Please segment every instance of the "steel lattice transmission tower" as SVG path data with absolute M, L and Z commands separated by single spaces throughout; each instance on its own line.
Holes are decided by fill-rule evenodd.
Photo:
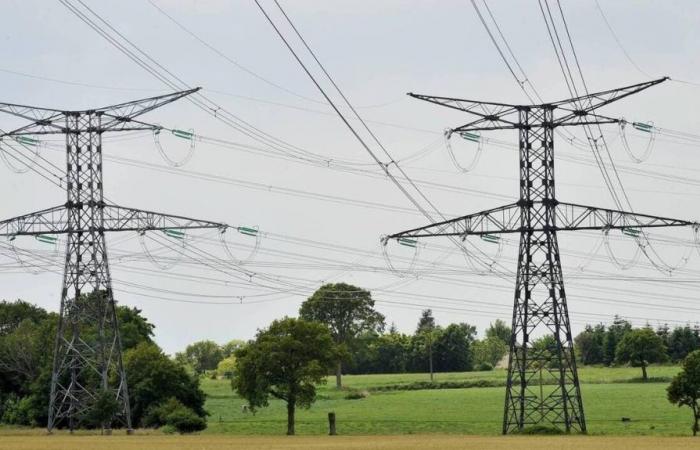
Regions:
M 122 351 L 111 282 L 105 233 L 118 231 L 177 230 L 204 228 L 226 229 L 224 224 L 114 205 L 106 202 L 103 193 L 103 154 L 102 137 L 103 133 L 142 130 L 160 130 L 159 126 L 139 121 L 134 118 L 198 91 L 194 89 L 91 110 L 65 111 L 12 104 L 0 103 L 0 111 L 28 120 L 29 124 L 0 136 L 22 142 L 22 137 L 63 134 L 66 138 L 65 204 L 6 220 L 0 222 L 0 236 L 14 237 L 63 234 L 67 237 L 63 283 L 61 293 L 60 316 L 55 343 L 48 415 L 48 432 L 66 420 L 71 432 L 91 410 L 101 395 L 112 395 L 120 409 L 116 417 L 101 426 L 109 431 L 115 418 L 129 433 L 132 428 L 127 381 L 122 362 Z
M 460 133 L 515 129 L 519 134 L 519 149 L 520 197 L 516 203 L 390 235 L 384 239 L 417 238 L 433 236 L 448 236 L 465 238 L 470 235 L 497 235 L 503 233 L 520 233 L 520 239 L 514 301 L 503 425 L 503 434 L 521 430 L 527 426 L 542 424 L 570 431 L 587 432 L 577 372 L 557 237 L 557 231 L 627 229 L 632 233 L 639 233 L 638 228 L 694 225 L 687 221 L 561 202 L 555 197 L 554 158 L 554 130 L 558 127 L 619 123 L 620 119 L 610 118 L 593 113 L 596 109 L 662 82 L 664 78 L 648 82 L 551 103 L 535 105 L 517 105 L 411 94 L 412 97 L 468 113 L 477 117 L 474 121 L 453 129 L 452 133 Z M 554 345 L 543 348 L 532 343 L 538 333 L 553 336 Z

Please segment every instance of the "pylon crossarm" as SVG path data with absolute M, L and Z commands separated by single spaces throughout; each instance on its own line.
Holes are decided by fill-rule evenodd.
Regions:
M 589 94 L 551 103 L 554 107 L 571 107 L 580 112 L 590 112 L 596 109 L 631 95 L 635 94 L 648 88 L 663 82 L 669 79 L 668 76 L 654 80 L 635 84 L 623 87 Z
M 56 110 L 44 108 L 6 103 L 0 103 L 0 112 L 4 113 L 30 121 L 31 123 L 9 132 L 0 131 L 0 137 L 31 134 L 60 134 L 64 132 L 65 127 L 64 120 L 64 112 Z
M 635 233 L 638 228 L 653 228 L 687 226 L 694 226 L 697 222 L 636 213 L 576 204 L 560 202 L 556 208 L 556 230 L 597 230 L 612 229 L 627 230 L 631 233 Z
M 128 118 L 132 119 L 143 114 L 201 90 L 200 87 L 195 88 L 168 94 L 141 99 L 90 110 L 84 112 L 92 112 L 109 114 L 116 117 Z
M 0 111 L 18 117 L 31 121 L 31 123 L 9 132 L 0 132 L 0 137 L 9 136 L 59 134 L 82 132 L 93 132 L 154 130 L 160 126 L 134 120 L 139 116 L 191 94 L 196 92 L 201 88 L 195 88 L 188 90 L 142 99 L 90 110 L 66 111 L 7 103 L 0 103 Z M 91 123 L 76 127 L 66 127 L 66 116 L 80 116 L 82 115 L 102 115 L 102 120 L 98 127 L 96 123 Z
M 0 236 L 12 238 L 16 236 L 35 236 L 49 234 L 60 234 L 68 232 L 68 211 L 64 205 L 61 205 L 9 219 L 0 221 Z
M 128 117 L 109 114 L 103 114 L 100 128 L 102 132 L 117 131 L 152 131 L 163 128 L 162 126 L 132 119 Z
M 414 98 L 443 106 L 471 114 L 478 117 L 476 121 L 471 123 L 476 125 L 483 123 L 500 123 L 503 128 L 495 128 L 495 129 L 511 129 L 517 127 L 518 119 L 518 110 L 520 106 L 494 102 L 485 102 L 466 99 L 432 96 L 410 93 L 408 95 Z M 494 128 L 485 128 L 486 129 L 494 129 Z
M 108 232 L 117 231 L 139 231 L 158 230 L 162 231 L 171 230 L 202 229 L 218 229 L 223 230 L 229 227 L 223 223 L 207 221 L 186 217 L 114 205 L 105 205 L 103 209 L 104 215 L 104 231 Z
M 516 204 L 510 204 L 504 206 L 479 212 L 474 214 L 467 215 L 425 226 L 404 231 L 387 236 L 388 239 L 434 237 L 441 236 L 457 236 L 464 237 L 470 235 L 485 235 L 520 232 L 520 207 Z

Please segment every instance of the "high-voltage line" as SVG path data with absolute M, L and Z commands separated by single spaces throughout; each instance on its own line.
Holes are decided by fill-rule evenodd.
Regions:
M 4 103 L 0 103 L 0 111 L 30 121 L 28 125 L 0 134 L 0 138 L 22 143 L 41 135 L 66 135 L 66 174 L 63 181 L 67 197 L 64 204 L 27 214 L 0 222 L 0 235 L 13 240 L 18 236 L 33 236 L 45 239 L 55 239 L 54 235 L 67 235 L 59 321 L 55 341 L 47 427 L 49 432 L 66 421 L 71 432 L 85 419 L 103 396 L 110 396 L 119 404 L 116 416 L 100 425 L 109 431 L 115 419 L 130 432 L 132 427 L 127 380 L 122 361 L 122 351 L 112 287 L 105 236 L 105 232 L 160 230 L 176 237 L 184 235 L 184 229 L 227 229 L 225 224 L 120 206 L 106 202 L 103 193 L 103 156 L 102 137 L 104 133 L 159 129 L 159 126 L 136 120 L 141 115 L 196 92 L 199 88 L 94 109 L 75 111 L 67 111 Z
M 519 130 L 519 149 L 520 199 L 515 203 L 390 235 L 386 239 L 414 239 L 437 236 L 460 237 L 464 240 L 468 235 L 489 236 L 496 240 L 501 233 L 520 233 L 520 241 L 512 321 L 503 427 L 503 434 L 516 432 L 533 425 L 547 425 L 571 431 L 587 432 L 577 370 L 557 238 L 557 231 L 578 230 L 619 230 L 634 237 L 639 236 L 642 228 L 692 226 L 693 222 L 562 202 L 555 197 L 554 158 L 554 132 L 557 127 L 586 126 L 619 123 L 621 119 L 615 119 L 593 113 L 599 108 L 667 80 L 663 78 L 657 80 L 572 98 L 557 102 L 529 105 L 519 105 L 413 94 L 409 96 L 477 116 L 475 120 L 451 130 L 452 134 L 475 133 L 492 130 Z M 553 338 L 553 345 L 538 345 L 534 338 L 547 334 Z

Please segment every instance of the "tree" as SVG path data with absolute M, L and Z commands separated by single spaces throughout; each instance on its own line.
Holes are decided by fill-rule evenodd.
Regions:
M 441 331 L 434 342 L 434 348 L 437 370 L 441 372 L 447 372 L 470 371 L 473 367 L 473 361 L 471 347 L 477 330 L 474 326 L 463 323 L 456 324 L 452 323 Z
M 668 337 L 668 351 L 669 355 L 674 362 L 682 360 L 690 353 L 700 348 L 700 338 L 696 330 L 686 325 L 683 327 L 675 327 Z
M 169 358 L 153 343 L 144 342 L 124 353 L 124 365 L 127 375 L 129 386 L 132 420 L 134 424 L 143 425 L 142 421 L 147 412 L 153 407 L 174 398 L 203 419 L 207 414 L 204 409 L 205 395 L 199 385 L 199 379 L 190 375 L 182 366 Z
M 381 332 L 384 328 L 384 316 L 374 309 L 374 302 L 369 291 L 344 283 L 327 284 L 318 289 L 315 293 L 302 304 L 299 313 L 300 318 L 307 321 L 314 321 L 319 322 L 327 326 L 335 343 L 342 349 L 347 351 L 351 343 L 359 334 L 369 331 Z M 336 362 L 336 386 L 339 390 L 342 386 L 342 354 L 339 352 L 339 358 Z
M 185 351 L 176 355 L 176 360 L 192 367 L 196 375 L 201 375 L 208 370 L 215 370 L 220 361 L 225 357 L 220 346 L 214 342 L 209 340 L 205 340 L 191 344 L 186 347 Z
M 612 364 L 616 358 L 616 352 L 617 346 L 626 333 L 633 329 L 631 325 L 632 324 L 616 315 L 614 317 L 613 324 L 609 326 L 604 339 L 604 363 L 608 365 Z
M 43 308 L 31 304 L 22 300 L 18 300 L 14 302 L 10 302 L 3 300 L 0 304 L 0 336 L 6 335 L 12 332 L 23 321 L 28 320 L 36 324 L 40 323 L 47 318 L 48 314 Z
M 681 372 L 676 375 L 667 389 L 667 397 L 670 402 L 678 405 L 679 407 L 686 406 L 690 407 L 693 413 L 693 425 L 692 427 L 693 435 L 696 436 L 699 430 L 700 412 L 700 350 L 696 350 L 691 353 L 683 360 Z
M 472 351 L 475 365 L 477 369 L 481 366 L 488 365 L 494 368 L 498 363 L 509 350 L 507 345 L 499 338 L 494 336 L 481 340 L 475 341 L 472 345 Z
M 143 342 L 152 342 L 153 333 L 155 326 L 149 322 L 142 314 L 141 310 L 135 307 L 130 308 L 126 306 L 121 305 L 116 307 L 116 312 L 119 325 L 120 335 L 123 351 L 133 348 Z
M 231 355 L 221 360 L 217 366 L 216 372 L 218 376 L 221 376 L 226 379 L 232 379 L 234 375 L 235 371 L 236 359 L 234 355 Z
M 486 331 L 486 338 L 497 338 L 501 340 L 508 346 L 510 345 L 511 337 L 511 329 L 503 320 L 497 319 L 495 322 L 491 323 L 489 327 Z
M 616 355 L 616 360 L 621 363 L 629 363 L 636 367 L 642 367 L 643 381 L 647 381 L 647 367 L 649 363 L 661 362 L 666 359 L 666 349 L 662 340 L 651 328 L 640 328 L 627 332 L 617 346 Z
M 587 325 L 584 331 L 577 335 L 574 340 L 576 352 L 583 364 L 587 365 L 604 363 L 605 359 L 605 337 L 606 333 L 604 325 L 599 324 L 594 327 Z
M 416 330 L 415 337 L 424 341 L 422 347 L 427 351 L 429 367 L 430 379 L 431 383 L 434 379 L 433 360 L 433 341 L 435 340 L 437 332 L 439 332 L 436 326 L 434 317 L 433 317 L 431 308 L 422 311 Z
M 227 358 L 233 356 L 236 350 L 246 345 L 245 341 L 237 339 L 233 339 L 222 346 L 221 347 L 223 358 Z
M 232 386 L 240 396 L 246 399 L 251 409 L 268 406 L 270 396 L 287 402 L 287 435 L 295 435 L 295 412 L 297 406 L 309 408 L 316 398 L 316 385 L 325 383 L 327 371 L 337 360 L 337 348 L 327 327 L 320 323 L 291 318 L 273 321 L 268 329 L 259 331 L 255 340 L 245 347 L 236 351 L 237 365 L 236 375 L 232 381 Z

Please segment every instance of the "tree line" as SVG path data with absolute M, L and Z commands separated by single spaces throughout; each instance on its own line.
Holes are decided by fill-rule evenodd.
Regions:
M 293 434 L 296 407 L 309 407 L 315 399 L 317 384 L 324 383 L 328 375 L 335 375 L 336 387 L 341 388 L 343 374 L 396 373 L 429 373 L 432 382 L 434 372 L 459 372 L 475 370 L 490 370 L 506 360 L 512 330 L 501 320 L 493 321 L 479 340 L 475 326 L 465 323 L 437 324 L 430 309 L 422 310 L 413 333 L 400 333 L 392 323 L 387 330 L 385 317 L 375 309 L 375 303 L 369 291 L 344 283 L 323 285 L 300 306 L 299 317 L 275 320 L 249 341 L 233 340 L 223 345 L 210 341 L 195 342 L 171 359 L 152 340 L 154 327 L 137 308 L 118 306 L 117 311 L 131 401 L 132 421 L 136 427 L 160 427 L 182 432 L 201 430 L 206 426 L 205 396 L 198 383 L 201 376 L 230 378 L 232 387 L 253 409 L 266 406 L 271 398 L 286 401 L 288 417 L 288 433 Z M 51 368 L 53 343 L 59 316 L 22 301 L 0 303 L 0 423 L 40 426 L 46 425 Z M 616 317 L 611 325 L 589 325 L 575 338 L 576 354 L 581 363 L 602 365 L 629 364 L 640 367 L 646 380 L 648 363 L 679 362 L 700 348 L 699 329 L 683 326 L 671 329 L 667 326 L 634 328 L 626 320 Z M 93 414 L 79 419 L 83 427 L 96 428 L 113 414 L 108 401 L 101 407 L 98 402 Z M 555 340 L 549 336 L 534 341 L 532 345 L 546 351 L 556 352 Z M 693 400 L 681 395 L 687 384 L 677 386 L 676 397 L 690 406 Z M 80 333 L 87 337 L 96 330 L 89 326 Z
M 191 375 L 183 366 L 166 355 L 152 340 L 154 327 L 137 309 L 119 305 L 116 309 L 123 349 L 123 360 L 128 382 L 132 422 L 135 427 L 163 427 L 167 430 L 187 432 L 200 430 L 206 428 L 205 393 L 200 389 L 199 378 Z M 47 425 L 53 354 L 58 315 L 26 302 L 19 300 L 14 302 L 0 301 L 0 423 L 43 427 Z M 77 420 L 82 428 L 100 428 L 114 416 L 117 406 L 114 399 L 99 398 L 93 407 Z M 96 332 L 95 326 L 87 326 L 79 331 L 87 343 Z M 89 297 L 80 301 L 90 301 Z

